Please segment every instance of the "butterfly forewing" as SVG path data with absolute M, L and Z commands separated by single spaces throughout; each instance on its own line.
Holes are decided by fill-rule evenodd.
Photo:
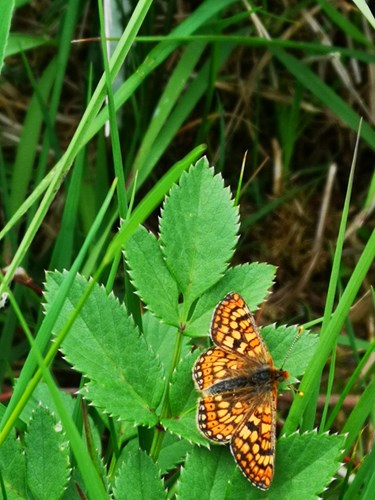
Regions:
M 260 335 L 252 315 L 247 305 L 241 296 L 237 293 L 230 293 L 219 303 L 214 312 L 212 320 L 211 331 L 211 338 L 215 344 L 225 350 L 233 351 L 240 356 L 244 355 L 254 359 L 261 364 L 270 361 L 270 355 Z
M 196 384 L 197 388 L 203 391 L 221 380 L 234 377 L 239 373 L 243 372 L 246 361 L 235 354 L 224 351 L 218 347 L 214 347 L 209 349 L 199 356 L 195 364 L 193 372 L 193 377 Z

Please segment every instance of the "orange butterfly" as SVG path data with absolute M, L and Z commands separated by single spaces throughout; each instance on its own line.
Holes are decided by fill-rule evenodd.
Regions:
M 214 345 L 199 356 L 193 368 L 193 378 L 197 387 L 203 394 L 198 406 L 197 421 L 200 431 L 209 439 L 217 443 L 230 443 L 231 452 L 244 475 L 257 487 L 262 490 L 268 489 L 272 481 L 274 470 L 276 430 L 276 407 L 278 388 L 278 382 L 288 379 L 288 372 L 275 368 L 271 356 L 262 339 L 251 313 L 243 298 L 237 293 L 231 292 L 219 303 L 214 312 L 211 327 L 211 337 Z

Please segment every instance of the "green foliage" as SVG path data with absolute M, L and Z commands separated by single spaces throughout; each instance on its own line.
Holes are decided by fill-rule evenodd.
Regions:
M 160 223 L 160 243 L 142 228 L 130 239 L 126 247 L 126 256 L 131 270 L 130 274 L 136 289 L 150 310 L 167 323 L 178 326 L 181 320 L 186 321 L 178 313 L 178 294 L 182 293 L 185 316 L 194 301 L 222 278 L 236 243 L 237 223 L 237 209 L 233 206 L 228 189 L 223 189 L 223 181 L 208 168 L 206 160 L 202 158 L 189 173 L 182 175 L 180 184 L 172 189 L 163 207 Z
M 223 181 L 221 177 L 215 176 L 213 170 L 207 168 L 207 161 L 202 158 L 188 174 L 184 173 L 181 177 L 179 186 L 173 187 L 163 207 L 160 224 L 160 237 L 166 264 L 177 283 L 186 307 L 190 307 L 193 302 L 221 278 L 233 253 L 237 238 L 237 225 L 238 213 L 231 200 L 230 190 L 223 188 Z
M 160 452 L 158 459 L 158 464 L 161 470 L 162 475 L 167 473 L 167 472 L 174 469 L 176 465 L 184 463 L 188 452 L 189 452 L 193 449 L 193 445 L 185 439 L 180 439 L 175 435 L 171 433 L 166 433 Z
M 34 412 L 30 420 L 25 437 L 26 473 L 27 483 L 31 493 L 36 498 L 42 500 L 48 500 L 52 498 L 61 498 L 68 482 L 69 474 L 69 448 L 65 435 L 62 430 L 61 423 L 57 424 L 54 418 L 49 411 L 40 405 Z
M 197 447 L 187 456 L 185 466 L 182 470 L 180 480 L 178 486 L 178 491 L 180 498 L 213 498 L 221 500 L 227 498 L 227 490 L 229 482 L 234 473 L 233 460 L 229 452 L 222 447 L 213 446 L 211 450 Z
M 167 497 L 163 485 L 163 483 L 160 477 L 160 472 L 157 466 L 147 454 L 139 450 L 127 456 L 127 460 L 120 468 L 115 481 L 114 492 L 115 499 L 136 500 L 141 500 L 145 499 L 156 500 L 160 500 Z
M 160 475 L 160 471 L 148 455 L 142 451 L 139 450 L 128 457 L 127 461 L 123 464 L 119 471 L 115 481 L 114 494 L 116 499 L 141 500 L 148 498 L 151 500 L 157 500 L 167 498 Z
M 11 433 L 0 448 L 0 471 L 6 494 L 8 499 L 18 499 L 33 498 L 42 500 L 62 498 L 67 485 L 70 471 L 69 462 L 69 447 L 61 425 L 48 409 L 39 405 L 33 412 L 28 422 L 27 429 L 23 443 Z
M 143 332 L 147 341 L 148 345 L 150 345 L 159 359 L 166 374 L 168 372 L 168 368 L 171 366 L 173 358 L 173 349 L 170 347 L 176 343 L 178 335 L 178 331 L 176 328 L 166 324 L 159 320 L 158 318 L 148 311 L 146 311 L 142 318 L 142 324 Z M 181 356 L 187 355 L 191 349 L 188 338 L 182 338 Z
M 14 7 L 14 0 L 10 0 L 3 5 L 2 16 L 2 21 L 0 24 L 0 72 L 1 72 L 6 51 L 9 44 L 9 33 L 12 16 Z
M 8 42 L 6 46 L 6 57 L 25 51 L 45 45 L 50 45 L 54 42 L 44 37 L 40 36 L 32 36 L 25 34 L 15 33 L 11 33 L 9 37 Z M 9 1 L 8 5 L 12 3 Z
M 0 448 L 0 464 L 1 480 L 8 498 L 15 499 L 24 499 L 26 496 L 26 462 L 25 457 L 22 451 L 22 446 L 20 440 L 15 437 L 15 432 L 11 432 Z
M 237 237 L 238 215 L 228 190 L 203 158 L 183 176 L 178 186 L 173 187 L 164 206 L 160 222 L 161 234 L 160 240 L 140 227 L 128 241 L 125 250 L 133 285 L 149 310 L 143 317 L 140 332 L 125 307 L 102 287 L 77 275 L 68 289 L 53 329 L 65 358 L 83 377 L 82 395 L 98 411 L 96 420 L 87 425 L 103 424 L 111 430 L 112 437 L 123 449 L 117 463 L 114 455 L 115 472 L 106 479 L 104 466 L 97 464 L 107 490 L 112 490 L 115 498 L 165 498 L 166 494 L 162 473 L 174 478 L 168 488 L 177 488 L 181 498 L 234 498 L 239 491 L 244 498 L 256 498 L 260 495 L 237 470 L 227 447 L 212 447 L 211 452 L 204 448 L 210 444 L 197 430 L 195 418 L 197 395 L 191 376 L 192 368 L 200 350 L 192 350 L 191 337 L 207 337 L 213 307 L 228 291 L 236 290 L 243 294 L 253 309 L 265 298 L 274 278 L 274 267 L 258 263 L 227 268 Z M 2 472 L 5 487 L 22 496 L 27 484 L 34 498 L 60 498 L 68 482 L 69 452 L 64 435 L 48 410 L 35 404 L 37 399 L 48 400 L 43 394 L 43 385 L 21 416 L 26 421 L 31 412 L 25 436 L 25 458 L 19 441 L 11 434 L 1 449 L 3 464 L 5 455 L 14 457 Z M 337 471 L 344 438 L 311 432 L 303 435 L 296 434 L 280 439 L 278 447 L 277 472 L 269 498 L 297 497 L 312 498 L 321 492 Z M 287 358 L 284 367 L 290 372 L 290 382 L 302 375 L 314 355 L 317 337 L 304 330 Z M 269 326 L 262 328 L 262 334 L 272 354 L 276 366 L 281 366 L 297 334 L 297 327 Z M 45 297 L 47 317 L 66 280 L 68 273 L 47 272 Z M 96 454 L 91 443 L 92 429 L 85 427 L 90 450 Z M 71 399 L 67 398 L 63 404 L 72 413 Z M 71 326 L 68 334 L 61 337 L 67 323 Z M 46 470 L 44 482 L 36 480 Z M 114 425 L 111 416 L 122 422 Z M 68 491 L 73 492 L 71 481 Z
M 24 408 L 20 416 L 21 419 L 25 422 L 29 421 L 32 415 L 37 409 L 40 405 L 41 400 L 44 406 L 49 409 L 55 414 L 58 414 L 58 410 L 56 406 L 46 383 L 40 383 L 36 388 L 33 393 L 32 397 L 29 399 L 27 404 Z M 65 393 L 60 393 L 63 400 L 64 406 L 68 409 L 69 413 L 72 413 L 74 408 L 74 400 L 69 394 Z
M 231 456 L 221 447 L 214 446 L 209 451 L 202 448 L 196 448 L 188 455 L 185 467 L 182 471 L 178 487 L 181 498 L 199 498 L 207 498 L 211 496 L 216 499 L 234 500 L 239 498 L 248 499 L 275 499 L 287 498 L 292 500 L 317 498 L 319 494 L 330 481 L 338 469 L 341 450 L 345 440 L 344 436 L 318 435 L 315 431 L 301 435 L 295 434 L 279 439 L 276 455 L 277 459 L 275 477 L 269 490 L 266 494 L 254 488 L 249 488 L 249 483 L 234 465 Z
M 85 396 L 100 408 L 126 421 L 149 426 L 155 425 L 158 421 L 155 410 L 160 402 L 163 389 L 163 372 L 154 352 L 148 347 L 143 336 L 140 336 L 134 323 L 124 307 L 120 305 L 113 295 L 108 296 L 103 288 L 95 287 L 85 304 L 70 333 L 63 344 L 62 349 L 67 360 L 90 379 L 90 383 L 86 386 Z M 58 331 L 74 309 L 87 286 L 87 282 L 79 276 L 74 282 L 55 328 Z M 49 273 L 47 277 L 46 296 L 48 302 L 52 303 L 64 277 L 58 273 Z
M 272 353 L 274 364 L 277 366 L 283 366 L 289 373 L 291 377 L 298 377 L 304 374 L 309 363 L 316 355 L 316 350 L 318 343 L 318 337 L 307 331 L 299 332 L 297 326 L 282 326 L 276 327 L 272 325 L 268 325 L 261 329 L 261 333 Z M 288 350 L 295 340 L 291 352 Z
M 273 499 L 287 498 L 292 500 L 305 499 L 316 499 L 324 489 L 332 480 L 340 465 L 340 458 L 345 440 L 344 436 L 320 434 L 313 431 L 302 434 L 296 433 L 287 437 L 283 436 L 279 439 L 276 454 L 276 471 L 274 479 L 266 498 Z M 264 498 L 264 493 L 256 490 L 249 492 L 247 482 L 237 470 L 231 482 L 231 488 L 226 498 L 233 500 L 238 497 L 251 499 Z
M 156 238 L 142 226 L 141 226 L 127 243 L 127 252 L 128 262 L 131 269 L 130 275 L 136 285 L 136 288 L 147 305 L 149 310 L 169 324 L 178 326 L 178 288 L 176 282 L 173 278 L 164 260 L 162 250 Z
M 236 291 L 243 296 L 251 310 L 255 311 L 257 306 L 264 301 L 265 297 L 273 283 L 275 272 L 275 267 L 264 263 L 253 263 L 236 266 L 228 269 L 222 278 L 201 297 L 198 299 L 185 333 L 190 336 L 194 337 L 198 337 L 202 336 L 202 332 L 208 332 L 209 330 L 213 310 L 219 301 L 230 291 Z
M 340 188 L 360 115 L 365 116 L 360 134 L 364 159 L 375 146 L 368 65 L 374 64 L 373 42 L 362 15 L 374 26 L 374 18 L 365 1 L 357 0 L 349 16 L 340 4 L 319 0 L 317 10 L 302 2 L 285 2 L 273 12 L 272 1 L 260 8 L 231 0 L 203 0 L 183 18 L 174 9 L 177 2 L 162 3 L 142 0 L 133 3 L 133 11 L 123 13 L 124 30 L 109 61 L 101 9 L 101 47 L 105 70 L 102 76 L 94 43 L 70 43 L 82 29 L 80 16 L 85 13 L 84 29 L 98 31 L 95 11 L 76 1 L 50 3 L 40 17 L 46 25 L 17 20 L 17 8 L 29 2 L 27 13 L 40 12 L 30 0 L 5 1 L 0 24 L 0 70 L 5 56 L 1 82 L 4 127 L 0 147 L 0 176 L 2 267 L 0 274 L 0 295 L 23 266 L 36 283 L 45 269 L 70 271 L 47 273 L 46 316 L 41 315 L 40 301 L 26 287 L 14 286 L 14 301 L 0 320 L 0 384 L 6 388 L 16 379 L 8 406 L 0 405 L 0 489 L 5 498 L 163 498 L 239 498 L 317 498 L 337 472 L 340 449 L 349 454 L 352 447 L 362 467 L 339 482 L 338 498 L 372 498 L 375 484 L 374 451 L 366 456 L 365 427 L 374 407 L 375 385 L 366 361 L 372 357 L 375 346 L 351 332 L 348 315 L 375 255 L 375 233 L 370 223 L 375 190 L 375 177 L 361 164 L 358 185 L 352 171 L 343 212 Z M 213 309 L 228 291 L 238 291 L 254 312 L 267 297 L 275 276 L 275 266 L 256 262 L 228 267 L 230 262 L 252 261 L 252 251 L 278 243 L 267 223 L 293 199 L 302 220 L 313 222 L 328 162 L 339 163 L 340 178 L 325 221 L 331 235 L 338 213 L 342 214 L 338 240 L 331 242 L 335 251 L 329 288 L 319 280 L 320 301 L 314 288 L 305 305 L 317 317 L 325 310 L 320 338 L 305 330 L 291 350 L 298 328 L 272 325 L 260 329 L 276 366 L 285 368 L 291 377 L 280 389 L 301 380 L 278 443 L 275 480 L 268 494 L 254 490 L 235 467 L 227 447 L 211 447 L 196 427 L 196 392 L 190 375 L 194 361 L 207 344 Z M 239 252 L 233 256 L 238 237 L 238 211 L 220 175 L 215 176 L 204 158 L 182 175 L 206 148 L 229 183 L 235 186 L 244 149 L 248 148 L 256 177 L 245 171 L 243 187 L 238 189 L 243 223 Z M 54 360 L 59 348 L 81 379 L 78 398 L 59 391 L 61 359 Z M 336 344 L 352 348 L 356 365 L 343 387 L 335 375 Z M 300 221 L 291 223 L 280 216 L 280 230 L 293 239 L 286 253 L 298 253 Z M 158 237 L 142 225 L 164 198 Z M 323 275 L 326 240 L 312 249 Z M 361 391 L 356 408 L 345 409 L 345 396 L 354 389 Z M 256 170 L 267 155 L 275 166 L 273 191 L 270 168 Z M 93 71 L 74 61 L 89 46 L 87 60 Z M 106 292 L 125 289 L 125 306 Z M 348 438 L 322 434 L 335 424 Z M 18 30 L 37 26 L 36 35 L 9 32 L 11 26 Z M 110 120 L 112 155 L 102 128 Z M 341 394 L 332 412 L 330 406 L 333 384 Z M 301 237 L 304 257 L 308 257 L 309 231 Z M 316 408 L 323 391 L 326 402 L 321 417 Z M 118 273 L 121 255 L 126 255 L 125 273 Z M 322 374 L 328 360 L 331 366 L 327 384 Z M 207 145 L 195 148 L 181 160 L 181 156 L 203 140 Z M 341 283 L 343 264 L 350 279 Z M 106 290 L 95 283 L 107 277 Z M 345 321 L 349 336 L 339 336 Z M 329 140 L 317 141 L 321 129 Z M 107 9 L 122 2 L 104 2 Z M 338 422 L 344 407 L 345 423 Z M 258 222 L 255 232 L 245 232 Z M 111 239 L 118 224 L 121 230 Z M 318 424 L 319 433 L 310 432 Z

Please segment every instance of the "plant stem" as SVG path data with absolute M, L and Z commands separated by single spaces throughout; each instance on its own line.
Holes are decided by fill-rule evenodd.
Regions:
M 173 373 L 178 364 L 181 355 L 183 334 L 183 328 L 181 325 L 177 332 L 174 353 L 168 376 L 166 380 L 164 393 L 161 406 L 160 417 L 160 421 L 169 416 L 170 415 L 169 400 L 169 387 Z M 159 455 L 161 447 L 165 434 L 164 429 L 160 426 L 156 426 L 153 439 L 151 446 L 150 453 L 151 458 L 156 461 Z

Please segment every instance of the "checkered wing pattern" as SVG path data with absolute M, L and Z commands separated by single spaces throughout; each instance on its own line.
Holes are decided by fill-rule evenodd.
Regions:
M 214 311 L 211 328 L 211 337 L 215 345 L 204 352 L 199 356 L 193 369 L 193 378 L 198 389 L 203 393 L 198 405 L 197 420 L 198 428 L 210 440 L 217 443 L 229 443 L 233 455 L 240 469 L 253 485 L 263 490 L 268 489 L 272 481 L 274 469 L 275 450 L 277 383 L 287 378 L 287 372 L 275 369 L 270 355 L 261 337 L 254 320 L 245 302 L 238 293 L 230 293 L 220 302 Z
M 266 490 L 270 487 L 274 473 L 276 430 L 276 395 L 267 394 L 263 402 L 257 402 L 257 407 L 248 413 L 236 430 L 231 441 L 231 450 L 235 460 L 245 476 L 257 487 L 262 490 Z
M 220 347 L 225 351 L 234 352 L 239 356 L 246 356 L 252 359 L 258 364 L 268 363 L 271 361 L 271 357 L 262 339 L 253 317 L 247 305 L 242 297 L 237 293 L 230 293 L 219 303 L 214 312 L 212 320 L 211 331 L 211 337 L 214 344 Z
M 218 382 L 235 376 L 239 373 L 244 371 L 246 363 L 246 360 L 237 356 L 236 354 L 224 351 L 218 347 L 213 347 L 204 352 L 198 359 L 195 364 L 193 371 L 193 378 L 198 389 L 204 391 Z

